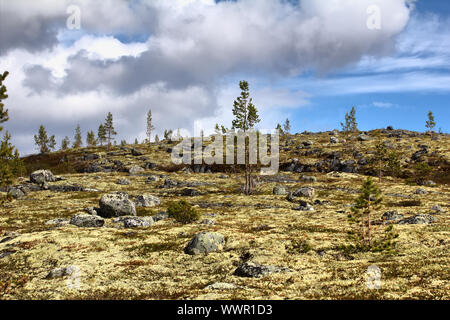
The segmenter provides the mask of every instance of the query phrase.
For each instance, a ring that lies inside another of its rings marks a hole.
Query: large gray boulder
[[[225,238],[222,234],[215,232],[202,232],[195,235],[194,237],[188,244],[184,250],[186,254],[196,255],[197,254],[208,253],[222,250],[225,244]]]
[[[18,199],[22,198],[26,196],[26,193],[21,189],[16,187],[12,187],[8,192],[8,195],[14,198],[14,199]]]
[[[98,215],[105,218],[125,216],[136,216],[136,211],[135,204],[128,198],[128,194],[121,192],[115,192],[117,193],[106,194],[102,196],[99,202],[100,207],[98,211]]]
[[[51,171],[47,170],[39,170],[32,172],[30,175],[30,181],[37,184],[43,184],[46,182],[52,182],[56,181],[56,179]]]
[[[240,266],[235,270],[234,275],[242,277],[261,278],[270,274],[284,272],[291,272],[293,271],[285,267],[281,267],[266,265],[261,265],[256,263],[250,262],[246,262]]]
[[[161,204],[161,202],[160,198],[157,197],[149,194],[144,194],[136,197],[134,201],[136,207],[152,207],[157,206]]]
[[[102,227],[105,223],[104,219],[98,216],[86,214],[78,214],[71,217],[70,224],[80,227],[92,228],[97,227]]]

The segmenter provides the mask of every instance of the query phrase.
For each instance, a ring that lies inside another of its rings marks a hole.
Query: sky
[[[4,101],[11,118],[4,126],[12,135],[12,141],[23,155],[37,153],[33,137],[43,123],[49,135],[55,135],[58,145],[65,136],[73,137],[78,123],[85,138],[88,130],[96,131],[109,112],[113,113],[118,143],[123,139],[131,142],[145,139],[147,110],[152,110],[155,132],[161,136],[165,128],[193,133],[194,128],[203,128],[206,133],[212,132],[216,123],[231,127],[233,102],[240,93],[239,80],[248,80],[254,103],[259,110],[261,121],[257,128],[270,130],[289,117],[293,132],[338,130],[346,112],[354,105],[360,131],[390,126],[423,132],[428,111],[433,111],[437,124],[436,128],[449,133],[450,107],[450,1],[432,0],[260,0],[215,1],[211,0],[107,0],[101,1],[79,0],[0,0],[0,72],[7,70],[11,73],[4,83],[10,97]]]

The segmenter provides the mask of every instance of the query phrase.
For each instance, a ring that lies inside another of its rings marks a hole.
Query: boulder
[[[46,182],[52,182],[56,181],[56,179],[51,171],[47,170],[39,170],[32,172],[30,175],[30,181],[37,184],[43,184]]]
[[[152,217],[154,222],[160,221],[163,220],[170,218],[169,217],[167,212],[160,212],[158,213]]]
[[[190,188],[186,188],[182,190],[181,191],[181,195],[184,196],[188,196],[192,197],[201,195],[201,194],[198,190]]]
[[[140,156],[144,155],[144,152],[141,150],[137,150],[139,149],[132,148],[131,150],[131,154],[134,156]]]
[[[56,268],[51,270],[45,278],[46,279],[60,278],[65,276],[69,276],[73,274],[78,271],[79,271],[79,268],[75,266],[67,266],[69,267]]]
[[[293,196],[309,197],[310,198],[314,197],[315,193],[315,189],[311,187],[302,187],[293,192]]]
[[[186,247],[184,251],[187,254],[194,255],[213,252],[220,251],[222,250],[225,244],[225,238],[222,234],[215,232],[202,232],[197,234],[196,234]]]
[[[245,262],[235,270],[234,275],[242,277],[261,278],[270,274],[278,273],[283,272],[291,272],[293,271],[285,267],[281,267],[266,265],[261,265],[256,263],[250,262]]]
[[[46,225],[50,225],[58,227],[61,227],[65,225],[69,224],[70,221],[67,219],[61,218],[58,218],[50,220],[45,223]]]
[[[18,199],[22,198],[26,196],[26,193],[21,189],[16,187],[12,187],[8,192],[8,195],[14,198],[14,199]]]
[[[403,219],[404,218],[403,215],[399,214],[398,213],[398,212],[394,210],[395,211],[388,211],[383,214],[381,218],[383,221],[396,222],[397,222]]]
[[[157,206],[161,204],[161,202],[160,198],[157,197],[149,194],[143,194],[145,195],[140,195],[135,198],[134,201],[136,207],[152,207]]]
[[[101,217],[109,218],[112,217],[126,216],[128,215],[132,216],[136,216],[136,211],[135,204],[128,198],[128,194],[121,192],[115,192],[117,193],[106,194],[102,196],[99,202],[100,206],[98,213]]]
[[[430,215],[426,214],[420,214],[408,218],[402,219],[404,220],[399,221],[399,224],[430,224],[436,221],[436,218]]]
[[[98,216],[86,214],[78,214],[71,217],[70,224],[80,227],[85,227],[89,228],[98,227],[102,227],[105,223],[104,219]]]
[[[152,217],[123,217],[122,221],[124,226],[124,228],[129,228],[144,227],[148,227],[154,224]]]
[[[308,182],[312,183],[317,182],[317,178],[313,176],[302,175],[299,180],[301,181]]]
[[[415,190],[414,194],[425,195],[429,193],[425,190],[426,189],[421,188],[419,188]]]
[[[282,186],[275,186],[273,189],[273,194],[276,195],[287,195],[288,193],[288,189],[287,191],[286,187]]]
[[[134,175],[139,174],[145,171],[142,167],[135,165],[131,166],[128,170],[129,174]]]
[[[124,179],[119,179],[117,182],[118,185],[129,185],[130,183],[131,182],[127,179],[123,178]]]

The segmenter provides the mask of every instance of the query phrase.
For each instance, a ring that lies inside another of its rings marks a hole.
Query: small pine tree
[[[135,138],[134,144],[137,145],[139,144],[138,140],[139,139]]]
[[[172,133],[173,135],[173,130],[169,129],[171,130],[165,130],[164,133],[164,139],[167,140],[171,139]]]
[[[245,132],[253,128],[255,124],[259,122],[260,120],[257,109],[253,103],[249,91],[249,86],[247,81],[240,81],[239,85],[241,90],[241,94],[234,102],[233,110],[233,114],[235,118],[232,122],[232,129],[239,129]],[[248,195],[252,193],[254,188],[254,184],[253,180],[251,176],[252,168],[251,164],[249,162],[249,148],[245,147],[245,177],[244,194]]]
[[[158,135],[155,135],[155,142],[157,145],[160,141],[160,140]]]
[[[284,132],[285,134],[289,135],[290,133],[291,128],[289,119],[287,117],[284,126],[283,124]]]
[[[150,109],[147,114],[147,134],[149,144],[151,141],[151,134],[152,132],[155,128],[153,124],[152,123],[152,112]]]
[[[111,112],[109,112],[105,121],[104,127],[106,132],[106,137],[108,144],[108,150],[109,150],[111,145],[111,141],[113,138],[112,136],[116,135],[117,133],[114,128],[113,121],[113,116]]]
[[[106,131],[104,126],[102,125],[104,124],[100,124],[99,129],[98,127],[97,139],[101,146],[103,146],[104,145],[102,144],[106,142]]]
[[[389,174],[393,177],[399,177],[401,172],[401,166],[399,154],[395,151],[393,151],[388,154],[388,156],[387,169]]]
[[[124,138],[122,141],[121,139],[120,145],[122,146],[126,146],[127,144],[126,140]]]
[[[352,213],[348,217],[350,223],[357,225],[357,231],[350,232],[351,239],[356,242],[355,249],[363,251],[367,251],[371,249],[373,244],[372,235],[371,215],[372,211],[377,210],[382,200],[380,190],[374,183],[371,177],[368,177],[361,189],[361,194],[357,199],[355,204],[352,208]]]
[[[281,124],[278,123],[276,127],[276,129],[279,133],[279,135],[284,135],[284,132],[282,128]]]
[[[75,133],[74,139],[73,148],[80,148],[82,145],[82,138],[81,131],[79,123],[76,128]]]
[[[86,142],[88,147],[96,146],[97,140],[96,142],[95,134],[92,130],[87,133],[87,135]]]
[[[428,121],[426,121],[426,127],[431,134],[434,132],[434,129],[436,125],[435,119],[433,114],[432,111],[429,111],[428,114]]]
[[[41,154],[47,153],[54,149],[56,146],[55,136],[53,134],[49,139],[45,128],[42,124],[38,130],[38,135],[34,135],[34,137],[35,143],[39,150]]]
[[[220,134],[221,132],[221,131],[220,127],[218,123],[216,123],[215,128],[214,130],[216,134]]]
[[[61,150],[65,150],[69,149],[70,143],[69,137],[67,136],[62,140],[61,145]]]
[[[343,123],[341,122],[342,131],[346,133],[352,132],[356,132],[358,131],[356,119],[356,110],[353,106],[350,112],[351,113],[346,113],[345,118],[345,123]]]

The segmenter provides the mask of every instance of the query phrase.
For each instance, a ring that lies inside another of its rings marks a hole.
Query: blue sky
[[[191,133],[194,126],[202,126],[206,133],[213,130],[215,122],[230,127],[233,101],[239,94],[238,80],[249,80],[252,97],[261,114],[260,129],[271,129],[289,117],[294,132],[338,130],[346,112],[355,105],[360,130],[368,130],[392,125],[396,128],[424,131],[427,113],[430,109],[435,115],[437,128],[449,133],[450,69],[450,1],[426,0],[362,0],[351,2],[343,0],[329,1],[306,0],[296,1],[274,0],[256,1],[252,0],[220,1],[210,0],[134,1],[114,0],[112,6],[103,6],[102,2],[81,0],[58,0],[42,3],[19,0],[14,1],[0,0],[1,10],[0,28],[9,32],[0,34],[0,70],[11,71],[6,83],[10,97],[6,102],[11,118],[4,127],[11,132],[13,142],[23,154],[34,153],[33,138],[42,123],[59,143],[65,136],[72,138],[79,123],[84,137],[88,130],[96,130],[109,111],[113,113],[119,140],[145,139],[145,120],[147,111],[151,108],[157,134],[161,135],[165,129],[185,129]],[[81,9],[80,29],[69,29],[66,24],[69,6],[75,4]],[[368,10],[374,3],[380,8],[381,24],[379,30],[367,28]]]

